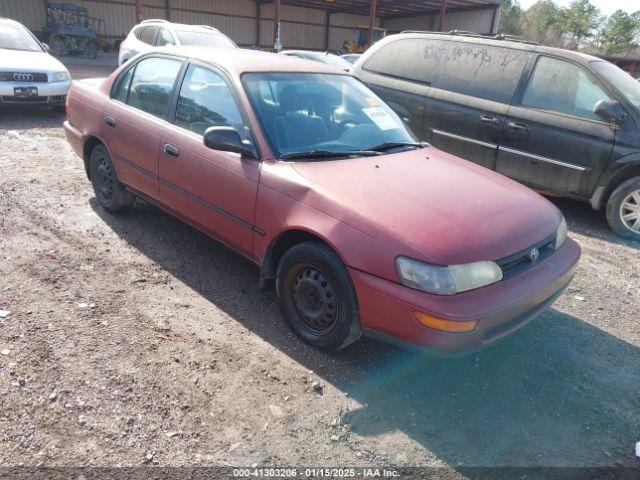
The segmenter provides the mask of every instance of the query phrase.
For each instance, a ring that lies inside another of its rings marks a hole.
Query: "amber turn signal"
[[[422,312],[413,311],[415,318],[424,326],[437,330],[452,333],[467,333],[473,331],[477,326],[477,321],[474,320],[470,321],[453,321],[441,319]]]

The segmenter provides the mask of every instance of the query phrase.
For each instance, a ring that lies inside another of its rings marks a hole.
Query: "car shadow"
[[[325,353],[314,350],[295,338],[284,324],[272,294],[257,292],[258,269],[253,264],[210,238],[149,204],[140,201],[131,212],[118,216],[106,213],[92,201],[93,209],[123,240],[260,337],[358,402],[361,407],[345,412],[342,421],[363,438],[400,432],[427,449],[441,461],[457,469],[467,466],[581,466],[627,464],[633,461],[630,453],[640,431],[640,374],[640,350],[578,318],[551,309],[514,336],[484,351],[464,358],[439,360],[366,339],[341,352]]]

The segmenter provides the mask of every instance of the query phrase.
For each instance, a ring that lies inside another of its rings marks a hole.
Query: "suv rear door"
[[[499,148],[497,171],[512,178],[542,189],[583,197],[590,197],[597,181],[608,162],[614,145],[615,127],[594,113],[596,102],[612,97],[590,72],[578,64],[565,59],[541,54],[537,59],[534,67],[517,99],[509,110]]]

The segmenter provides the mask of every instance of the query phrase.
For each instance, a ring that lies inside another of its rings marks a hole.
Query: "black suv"
[[[599,210],[606,206],[608,222],[616,233],[624,237],[640,240],[640,83],[611,63],[591,56],[500,37],[485,37],[474,34],[406,32],[387,37],[368,50],[355,66],[355,74],[372,88],[409,122],[416,133],[437,147],[518,180],[538,190],[590,202],[594,209]]]

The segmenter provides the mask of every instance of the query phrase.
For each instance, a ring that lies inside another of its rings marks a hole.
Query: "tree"
[[[522,18],[523,12],[517,0],[504,0],[501,7],[500,20],[500,32],[507,35],[522,35]]]
[[[621,10],[618,10],[609,17],[601,34],[602,45],[601,49],[603,53],[608,54],[624,53],[629,54],[634,50],[640,47],[637,41],[640,31],[640,11],[632,16]]]
[[[568,39],[568,47],[575,49],[584,45],[585,41],[593,37],[596,28],[601,20],[601,14],[597,7],[591,4],[590,0],[574,0],[567,9],[563,11],[562,20],[563,29]]]
[[[561,22],[562,18],[562,9],[557,6],[553,0],[540,0],[529,8],[524,14],[523,23],[523,33],[525,37],[529,39],[545,45],[554,46],[562,46],[563,26]]]

